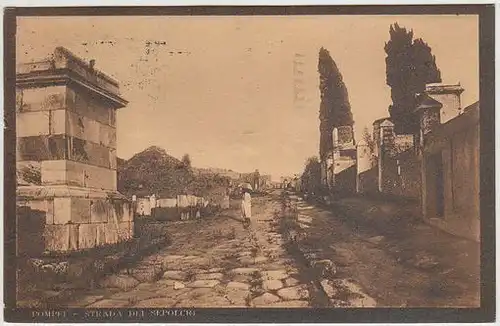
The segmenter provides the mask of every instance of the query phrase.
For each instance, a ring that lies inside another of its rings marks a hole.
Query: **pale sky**
[[[391,102],[390,90],[386,84],[384,43],[389,40],[389,25],[395,22],[414,31],[415,38],[422,37],[431,47],[445,83],[461,83],[465,90],[462,96],[463,108],[479,99],[478,17],[474,16],[279,16],[202,17],[198,16],[152,17],[18,17],[17,48],[17,61],[22,62],[40,59],[52,53],[56,46],[64,46],[85,60],[96,59],[96,68],[119,80],[123,97],[131,103],[118,111],[118,156],[126,159],[152,145],[162,147],[170,154],[179,158],[186,153],[190,154],[194,166],[227,168],[241,172],[260,171],[278,176],[301,172],[306,158],[318,154],[319,134],[319,101],[317,59],[320,46],[327,48],[340,69],[347,87],[355,123],[356,139],[360,137],[364,126],[371,126],[373,120],[388,115],[387,108]],[[301,54],[303,102],[294,102],[294,60],[296,52]]]

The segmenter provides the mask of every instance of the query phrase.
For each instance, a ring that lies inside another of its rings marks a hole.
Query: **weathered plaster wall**
[[[157,200],[157,207],[163,207],[167,208],[168,207],[176,207],[177,205],[177,199],[175,198],[161,198]]]
[[[443,125],[429,136],[424,151],[425,166],[422,172],[426,180],[422,196],[425,204],[423,212],[426,219],[433,224],[451,233],[467,237],[479,241],[480,233],[480,202],[479,191],[480,187],[479,178],[479,107],[463,114]],[[436,201],[437,189],[435,181],[436,169],[433,159],[440,155],[443,165],[444,187],[444,217],[438,217],[436,213]]]
[[[459,115],[461,113],[460,106],[460,97],[455,94],[429,94],[429,96],[443,104],[443,106],[440,112],[441,117],[440,120],[441,123],[445,123]]]
[[[356,160],[354,159],[344,157],[343,159],[342,157],[339,159],[334,161],[334,169],[335,175],[336,175],[349,168],[355,165],[356,164]]]
[[[368,146],[366,145],[358,145],[357,150],[357,170],[358,174],[364,172],[368,170],[372,167],[372,160],[371,156],[372,154]]]

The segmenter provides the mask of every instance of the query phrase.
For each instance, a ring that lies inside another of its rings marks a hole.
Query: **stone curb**
[[[296,243],[296,246],[304,260],[305,261],[307,262],[307,266],[310,268],[312,268],[314,267],[314,263],[313,265],[314,260],[308,257],[309,256],[302,246],[301,245],[300,241],[294,243]],[[318,280],[319,289],[325,293],[326,296],[328,292],[327,291],[320,280]]]
[[[284,235],[287,243],[297,248],[299,253],[301,256],[303,261],[306,262],[308,268],[313,268],[313,259],[309,258],[301,243],[300,238],[298,241],[294,241],[291,239],[291,235],[289,233]],[[328,297],[327,292],[320,279],[318,279],[316,283],[316,285],[320,291],[321,291]],[[296,218],[292,221],[298,226],[298,222]]]
[[[309,253],[301,244],[300,240],[295,242],[295,244],[300,253],[303,257],[307,264],[310,268],[314,268],[315,262],[319,262],[322,260],[320,259],[314,259]],[[339,210],[341,214],[345,214],[345,216],[349,216],[347,212],[344,212],[344,210],[347,210],[345,205],[342,205],[337,202],[333,202],[328,205],[325,204],[325,207],[332,208]],[[326,285],[327,286],[328,284],[319,280],[318,279],[319,286],[322,291],[328,296],[329,291],[328,290],[325,286]],[[366,296],[366,293],[362,294]],[[371,299],[373,298],[367,297]]]

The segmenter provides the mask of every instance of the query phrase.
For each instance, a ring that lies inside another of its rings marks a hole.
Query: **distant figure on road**
[[[197,219],[201,219],[202,215],[202,210],[204,207],[204,198],[200,197],[196,197],[196,217]]]
[[[157,204],[157,202],[155,194],[152,194],[149,198],[150,202],[151,212],[151,216],[154,217],[155,215]]]
[[[231,190],[227,189],[223,196],[222,209],[225,210],[229,209],[230,207],[230,196],[229,198],[230,191]]]
[[[247,228],[249,227],[251,219],[251,200],[250,189],[246,187],[242,187],[242,195],[241,208],[244,227]]]
[[[137,205],[137,197],[138,196],[134,195],[132,197],[132,202],[131,207],[133,215],[136,216],[138,208]]]

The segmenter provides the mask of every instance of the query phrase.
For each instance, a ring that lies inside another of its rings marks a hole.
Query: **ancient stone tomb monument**
[[[50,58],[41,61],[17,65],[16,79],[17,155],[17,201],[20,211],[29,207],[27,214],[18,214],[18,249],[23,252],[22,237],[43,243],[41,250],[65,252],[92,248],[104,245],[117,243],[131,238],[133,234],[133,213],[129,201],[117,191],[116,126],[116,110],[127,105],[127,101],[120,96],[118,83],[108,76],[94,68],[94,60],[88,64],[64,48],[58,47]]]

